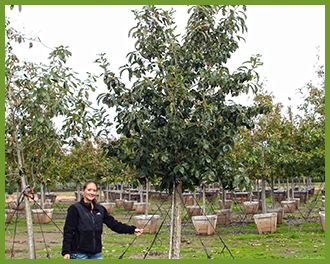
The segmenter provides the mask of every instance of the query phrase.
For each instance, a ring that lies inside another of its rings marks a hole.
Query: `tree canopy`
[[[227,95],[236,96],[250,90],[256,91],[258,78],[256,68],[262,64],[259,55],[252,57],[235,71],[231,73],[225,64],[237,49],[241,34],[247,30],[245,23],[245,6],[193,6],[187,11],[191,14],[187,24],[185,34],[181,37],[175,33],[174,10],[165,11],[154,6],[145,6],[139,11],[133,11],[138,24],[130,30],[129,35],[136,39],[135,50],[127,54],[128,63],[121,67],[121,74],[127,72],[132,85],[126,86],[119,77],[109,70],[109,63],[103,53],[97,61],[104,70],[104,80],[110,92],[101,95],[97,98],[110,107],[116,107],[117,132],[124,135],[123,142],[129,151],[122,152],[122,159],[135,168],[151,180],[161,177],[160,189],[171,189],[173,181],[182,181],[183,187],[192,189],[204,180],[217,181],[217,167],[222,165],[216,161],[231,150],[241,126],[253,127],[252,117],[269,110],[263,105],[247,107],[226,101]]]

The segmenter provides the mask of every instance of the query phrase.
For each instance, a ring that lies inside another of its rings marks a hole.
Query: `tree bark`
[[[76,182],[76,186],[77,196],[77,201],[80,201],[81,200],[80,189],[80,182]]]
[[[287,177],[287,199],[289,202],[290,198],[289,185],[289,177]]]
[[[226,192],[224,184],[220,184],[222,185],[222,208],[225,209],[226,203],[225,204],[226,200]]]
[[[206,210],[205,199],[206,201],[205,194],[205,186],[204,183],[202,187],[203,189],[202,188],[203,196],[203,209],[202,207],[203,211],[203,216],[206,216]]]
[[[148,198],[149,186],[149,182],[147,178],[146,181],[146,205],[145,216],[148,216],[148,208],[149,210],[148,205]]]
[[[274,179],[272,174],[271,177],[271,189],[272,205],[272,209],[276,209],[275,199],[274,190]]]
[[[266,202],[266,197],[265,192],[266,186],[265,181],[265,177],[262,177],[262,191],[261,195],[262,203],[262,210],[263,214],[266,214],[267,213]],[[259,194],[259,191],[258,192]]]
[[[102,182],[100,182],[100,183],[99,187],[100,185],[99,190],[99,202],[103,201],[102,198]]]
[[[141,183],[139,187],[141,188],[139,188],[140,196],[140,203],[143,203],[143,186]]]
[[[121,183],[120,194],[120,200],[122,200],[123,187],[123,183]]]
[[[171,217],[170,234],[169,252],[169,259],[172,259],[172,252],[173,236],[173,229],[174,213],[174,207],[175,199],[174,201],[175,194],[174,196],[175,188],[175,184],[173,181],[173,187],[172,202]],[[194,195],[196,191],[195,189],[194,193]]]
[[[40,183],[40,193],[41,197],[40,204],[41,208],[44,209],[45,195],[45,184],[42,180]]]
[[[182,204],[182,183],[180,180],[180,182],[176,184],[175,189],[173,192],[174,198],[174,223],[173,242],[173,259],[180,259],[181,238],[181,224]]]
[[[35,245],[34,238],[33,226],[32,219],[32,214],[29,199],[30,198],[26,197],[24,198],[25,202],[26,219],[27,223],[28,240],[29,258],[30,259],[36,259]],[[23,190],[26,186],[25,176],[22,176],[21,179],[22,185]]]
[[[106,203],[109,203],[109,183],[108,178],[107,176],[106,183]]]
[[[291,179],[292,193],[291,191],[292,197],[293,200],[294,196],[294,177],[292,177]]]
[[[29,258],[32,259],[36,259],[35,245],[34,238],[32,215],[29,198],[27,197],[24,198],[25,202],[26,219],[27,223],[28,240]],[[18,146],[17,151],[17,155],[19,167],[20,169],[23,168],[23,159],[22,155],[23,155],[21,150]],[[26,179],[25,175],[22,175],[21,178],[22,187],[23,189],[27,186]]]
[[[196,188],[193,193],[193,205],[196,206],[197,205],[197,201],[195,200],[197,199],[196,192]]]

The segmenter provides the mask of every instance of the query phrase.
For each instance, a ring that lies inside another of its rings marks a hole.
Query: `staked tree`
[[[54,49],[50,54],[48,63],[37,64],[20,60],[15,53],[14,44],[29,42],[29,47],[32,48],[34,41],[21,34],[11,27],[9,20],[6,16],[5,23],[5,152],[6,174],[9,178],[8,181],[20,179],[22,188],[27,185],[34,186],[36,179],[44,183],[48,165],[54,162],[53,156],[57,155],[64,144],[79,146],[81,140],[92,135],[97,124],[106,124],[106,116],[103,111],[94,109],[89,99],[89,92],[95,91],[94,84],[96,78],[89,73],[87,80],[82,81],[72,69],[66,66],[67,59],[73,54],[66,47],[61,46]],[[29,200],[25,199],[28,232],[29,236],[29,248],[30,258],[35,258],[33,235],[33,228]],[[56,127],[54,119],[60,116],[64,117],[63,126],[59,131]]]
[[[299,113],[294,116],[291,108],[288,108],[287,127],[288,134],[286,143],[287,151],[282,151],[285,158],[283,162],[283,170],[288,177],[304,176],[310,178],[318,178],[325,182],[325,71],[323,65],[318,65],[316,72],[321,82],[317,85],[310,82],[298,90],[298,94],[302,96],[303,102],[298,107]]]
[[[181,201],[182,189],[190,188],[192,190],[203,181],[218,181],[217,172],[218,160],[231,150],[241,126],[253,127],[252,117],[267,110],[263,105],[248,107],[226,101],[229,95],[235,97],[250,90],[256,91],[258,76],[256,68],[262,64],[259,55],[253,57],[232,73],[225,65],[231,56],[238,48],[238,40],[243,39],[240,34],[247,30],[245,22],[245,6],[210,6],[203,5],[189,7],[189,17],[184,36],[175,33],[174,10],[163,10],[154,6],[146,6],[133,12],[138,24],[130,30],[129,35],[136,39],[135,50],[127,54],[128,63],[121,67],[121,74],[126,72],[131,83],[127,85],[109,69],[109,64],[104,53],[96,60],[104,70],[104,81],[108,88],[109,92],[98,96],[98,100],[116,109],[117,133],[123,135],[121,144],[128,150],[118,148],[122,159],[144,176],[139,178],[140,182],[146,180],[153,182],[160,179],[158,189],[175,193],[175,215],[173,247],[173,258],[180,258],[181,222]]]
[[[265,193],[265,185],[266,181],[271,181],[282,172],[280,164],[283,160],[283,151],[286,151],[287,131],[287,124],[281,113],[283,106],[281,103],[274,103],[274,96],[262,88],[254,98],[255,103],[259,104],[261,102],[268,105],[270,110],[268,113],[258,116],[254,119],[255,123],[255,127],[251,129],[242,128],[240,138],[237,142],[236,151],[237,151],[236,155],[238,159],[244,166],[250,180],[262,180],[262,191],[261,196],[263,213],[267,213]]]

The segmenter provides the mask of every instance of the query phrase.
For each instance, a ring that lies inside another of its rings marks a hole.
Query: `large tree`
[[[259,56],[251,57],[250,61],[240,67],[235,72],[230,72],[226,65],[231,56],[238,48],[238,41],[243,38],[238,34],[246,32],[244,6],[194,6],[189,8],[190,17],[187,24],[185,34],[181,37],[175,31],[174,10],[165,11],[154,6],[145,6],[139,11],[134,11],[137,26],[130,30],[129,35],[136,39],[135,50],[127,54],[128,63],[121,67],[121,73],[127,72],[131,84],[126,86],[119,77],[109,70],[109,64],[103,53],[97,61],[104,70],[104,81],[109,89],[108,93],[100,95],[99,99],[110,107],[116,107],[117,132],[125,136],[123,142],[129,151],[122,151],[122,158],[129,164],[143,174],[144,178],[152,181],[161,178],[159,186],[161,190],[168,189],[171,193],[174,185],[175,207],[175,226],[173,246],[174,250],[173,257],[180,258],[181,215],[181,198],[182,188],[193,189],[204,180],[217,181],[217,174],[216,161],[230,151],[238,134],[238,128],[242,126],[253,127],[252,117],[264,110],[263,106],[245,107],[225,100],[230,94],[233,98],[244,92],[258,89],[255,80],[258,76],[255,70],[261,64]]]

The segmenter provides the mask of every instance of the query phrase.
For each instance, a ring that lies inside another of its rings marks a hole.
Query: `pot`
[[[124,201],[123,203],[124,209],[125,211],[129,211],[133,210],[134,205],[134,201]]]
[[[294,213],[296,206],[296,202],[294,201],[281,201],[281,204],[283,208],[285,213]]]
[[[232,220],[232,216],[233,210],[231,209],[223,209],[221,210],[215,210],[215,212],[217,215],[217,225],[221,225],[226,226],[230,224],[231,224]]]
[[[195,216],[202,215],[202,208],[199,206],[186,206],[188,215],[191,219],[192,216]]]
[[[14,216],[15,212],[15,210],[11,209],[5,209],[5,223],[10,223],[12,220]]]
[[[210,215],[206,216],[193,216],[192,218],[193,226],[194,224],[196,234],[200,234],[211,235],[215,233],[215,231],[217,220],[217,215]]]
[[[32,214],[32,219],[34,224],[38,224],[49,223],[51,221],[54,209],[43,209],[45,210],[37,209],[33,209],[31,210]]]
[[[230,209],[232,204],[232,200],[225,200],[225,208],[223,208],[222,201],[222,200],[217,201],[219,202],[220,209]]]
[[[134,216],[134,221],[136,228],[141,229],[143,229],[143,233],[151,234],[156,233],[158,225],[158,221],[160,217],[159,215],[146,215],[148,216],[142,215],[138,215],[140,216]]]
[[[118,207],[123,207],[124,203],[125,200],[121,199],[115,199],[115,200],[116,207],[120,208]]]
[[[116,205],[115,203],[101,203],[102,206],[106,208],[107,212],[110,214],[112,214]]]
[[[277,214],[275,213],[268,213],[264,214],[257,214],[253,216],[259,234],[268,233],[274,233],[276,232],[277,220]]]
[[[135,211],[136,214],[145,214],[146,212],[146,204],[145,202],[143,203],[134,203]],[[149,206],[150,208],[150,204],[149,202]]]
[[[283,223],[284,209],[282,207],[280,208],[267,210],[268,213],[276,213],[277,215],[277,224],[281,224]]]
[[[259,202],[257,201],[247,201],[243,203],[245,212],[247,214],[256,214],[258,212]]]

